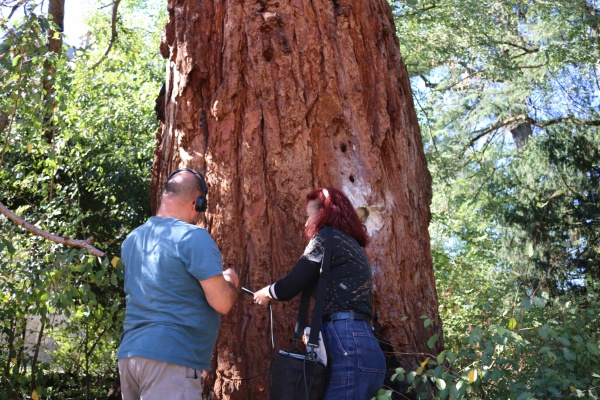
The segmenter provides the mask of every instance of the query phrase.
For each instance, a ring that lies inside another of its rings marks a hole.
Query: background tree
[[[586,284],[597,285],[600,259],[598,228],[600,209],[596,187],[600,178],[596,160],[600,143],[597,128],[600,123],[598,111],[598,2],[583,0],[565,3],[561,1],[535,2],[524,0],[484,1],[447,0],[443,1],[394,2],[401,43],[413,82],[427,140],[426,146],[430,164],[435,175],[434,192],[451,203],[471,208],[474,214],[486,209],[488,232],[502,240],[506,261],[514,265],[514,245],[529,253],[528,259],[522,258],[520,264],[525,270],[530,263],[543,276],[546,289],[557,295],[567,286]],[[468,175],[469,190],[455,183],[463,178]],[[487,201],[481,197],[486,190],[491,194]],[[446,230],[445,235],[462,235]],[[427,21],[439,21],[433,27]]]
[[[224,266],[240,271],[242,284],[255,290],[283,276],[293,265],[307,242],[303,236],[305,194],[314,187],[333,185],[343,190],[363,215],[372,240],[367,252],[374,268],[376,325],[379,333],[390,342],[402,366],[417,367],[427,353],[436,353],[442,346],[428,235],[430,183],[406,71],[403,67],[389,5],[382,0],[340,1],[254,2],[172,1],[168,3],[169,20],[160,49],[169,62],[160,130],[156,149],[152,181],[154,209],[157,203],[160,189],[169,172],[183,165],[205,171],[209,185],[209,208],[205,224],[224,253]],[[244,296],[233,312],[224,319],[214,358],[214,373],[207,378],[205,389],[214,398],[266,398],[269,357],[268,313],[253,306],[250,298]],[[288,306],[274,304],[276,347],[288,347],[297,303]],[[427,339],[434,334],[439,340],[436,345],[427,346]],[[425,315],[432,323],[426,327],[420,317]]]
[[[121,34],[107,58],[95,68],[90,68],[104,54],[111,32],[111,10],[102,9],[89,20],[91,34],[82,46],[72,46],[69,51],[53,52],[48,45],[48,37],[55,26],[37,1],[19,1],[4,5],[18,7],[11,17],[1,18],[0,109],[6,110],[8,123],[2,133],[0,171],[0,201],[22,218],[42,230],[67,238],[94,237],[96,246],[104,250],[109,257],[97,259],[84,251],[67,248],[34,235],[1,216],[0,224],[0,398],[104,398],[117,376],[115,356],[122,325],[122,272],[116,258],[123,235],[145,220],[149,213],[149,177],[152,141],[156,125],[153,109],[163,70],[163,63],[158,53],[159,31],[131,27],[141,26],[139,18],[154,18],[157,27],[163,24],[160,13],[144,2],[130,1],[120,8],[125,14],[118,21]],[[46,127],[47,95],[52,97],[53,140],[49,143],[43,136]],[[48,73],[48,65],[52,66],[52,94],[43,89]]]
[[[411,80],[423,132],[428,163],[433,176],[432,247],[446,341],[446,353],[426,363],[431,370],[399,371],[399,376],[415,384],[422,375],[436,383],[440,398],[596,398],[599,379],[598,366],[598,260],[598,162],[598,103],[597,99],[598,5],[597,1],[440,1],[391,1]]]

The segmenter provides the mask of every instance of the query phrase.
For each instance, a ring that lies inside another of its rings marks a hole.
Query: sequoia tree
[[[170,172],[182,166],[196,168],[207,175],[209,204],[204,223],[223,253],[224,268],[234,267],[240,275],[242,285],[254,291],[282,277],[294,264],[308,241],[303,235],[305,196],[314,187],[333,186],[343,190],[358,210],[371,237],[367,250],[374,274],[375,327],[388,354],[389,369],[399,365],[413,369],[426,358],[425,353],[436,353],[443,347],[428,232],[431,179],[427,168],[407,74],[401,57],[390,8],[385,0],[258,0],[252,1],[168,0],[169,19],[161,45],[161,53],[167,60],[166,82],[156,104],[160,125],[157,135],[152,181],[153,211],[157,208],[161,187]],[[242,294],[234,310],[224,318],[213,360],[213,369],[205,378],[205,394],[211,399],[252,399],[267,398],[271,338],[269,330],[269,312],[253,304],[251,297]],[[273,304],[275,347],[289,348],[298,301]],[[427,345],[429,337],[440,335],[432,351]]]

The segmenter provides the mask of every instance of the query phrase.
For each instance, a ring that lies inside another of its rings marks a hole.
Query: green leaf
[[[533,300],[533,304],[538,307],[542,308],[546,306],[546,301],[543,299],[539,297],[534,297]]]
[[[537,329],[538,334],[544,339],[548,339],[548,336],[550,331],[550,327],[546,324],[544,325],[543,325]]]
[[[576,354],[570,349],[566,347],[563,347],[563,356],[564,356],[566,360],[571,361],[576,360]]]
[[[502,370],[498,369],[494,369],[491,374],[490,377],[491,380],[495,382],[499,382],[502,378],[503,377],[503,373]]]
[[[561,336],[556,339],[563,345],[566,346],[570,346],[571,344],[571,343],[568,338]]]
[[[438,363],[439,364],[443,364],[445,360],[446,353],[445,351],[441,351],[436,358],[436,360]]]
[[[392,381],[396,380],[400,381],[404,381],[405,379],[405,371],[403,368],[399,367],[397,369],[396,367],[395,373],[392,375],[391,380]]]
[[[436,334],[431,337],[430,338],[427,343],[427,346],[431,349],[435,346],[439,338],[439,334]]]
[[[376,400],[391,400],[392,396],[392,390],[380,389],[377,394]]]
[[[513,330],[516,328],[517,324],[517,322],[515,318],[510,318],[508,325],[508,329],[512,331]]]
[[[592,355],[597,356],[600,354],[600,350],[598,344],[590,341],[589,340],[586,344],[586,346],[588,350]]]
[[[444,390],[446,387],[446,382],[442,379],[436,378],[435,381],[436,385],[439,390]]]

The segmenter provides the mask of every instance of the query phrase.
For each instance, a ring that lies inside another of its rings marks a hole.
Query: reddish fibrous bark
[[[385,0],[332,0],[250,1],[168,0],[169,20],[164,32],[161,52],[168,62],[164,96],[158,104],[162,120],[156,136],[155,160],[152,179],[153,209],[157,208],[161,187],[169,173],[180,166],[193,167],[206,174],[209,187],[209,207],[204,223],[223,253],[224,267],[236,268],[243,286],[256,290],[282,277],[296,262],[308,240],[303,235],[305,195],[315,187],[334,186],[345,192],[363,217],[371,238],[366,250],[374,270],[376,325],[379,334],[388,340],[396,353],[389,366],[416,368],[428,352],[435,355],[442,347],[442,337],[433,350],[427,347],[427,338],[441,332],[428,232],[431,179],[426,163],[408,76],[400,54],[391,11]],[[271,353],[268,310],[253,304],[250,296],[241,295],[233,311],[224,318],[214,357],[214,370],[205,375],[205,396],[222,399],[268,399],[267,372]],[[289,347],[298,301],[273,304],[276,347]],[[428,328],[423,327],[423,314],[434,321]]]

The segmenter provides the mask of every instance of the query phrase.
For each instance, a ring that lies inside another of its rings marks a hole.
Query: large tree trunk
[[[169,172],[183,165],[205,171],[209,185],[209,207],[205,224],[223,252],[224,267],[234,267],[240,274],[243,286],[256,290],[282,277],[295,263],[307,242],[303,235],[305,196],[312,188],[331,185],[343,190],[364,217],[371,239],[367,252],[373,267],[378,331],[395,347],[396,361],[390,359],[390,368],[400,365],[414,369],[424,358],[423,353],[438,353],[442,343],[432,350],[425,345],[430,336],[441,333],[428,232],[431,179],[427,168],[407,74],[401,58],[390,8],[385,0],[298,0],[259,1],[168,0],[170,20],[165,29],[161,51],[168,62],[165,90],[157,106],[162,119],[158,133],[152,182],[154,211],[158,202],[160,189]],[[224,318],[214,357],[214,370],[205,379],[208,398],[231,399],[267,399],[270,346],[268,311],[253,304],[250,296],[244,295],[230,314]],[[298,302],[274,304],[276,347],[288,347]],[[435,322],[424,329],[423,314]]]

